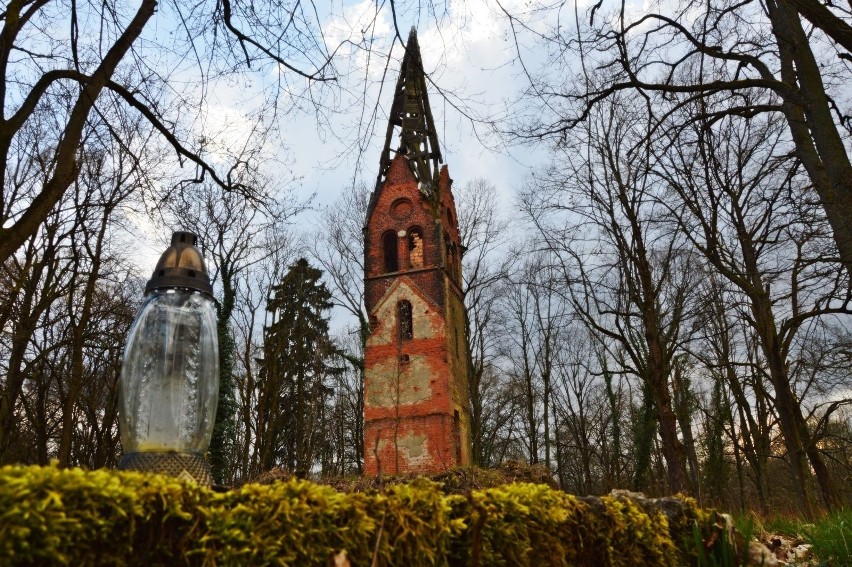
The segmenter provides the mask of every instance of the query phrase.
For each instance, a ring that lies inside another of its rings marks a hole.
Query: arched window
[[[398,336],[400,341],[412,340],[413,336],[412,307],[409,301],[405,300],[400,300],[397,305]]]
[[[422,230],[416,226],[408,230],[408,242],[409,262],[410,268],[423,268],[423,241]]]
[[[383,245],[385,272],[395,272],[399,270],[397,242],[397,234],[393,231],[386,231],[383,236]]]
[[[455,245],[452,242],[447,234],[445,232],[446,252],[446,259],[447,265],[446,267],[451,277],[454,281],[458,281],[457,273]]]

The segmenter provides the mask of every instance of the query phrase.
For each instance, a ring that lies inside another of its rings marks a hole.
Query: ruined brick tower
[[[439,471],[469,463],[468,354],[461,283],[461,247],[450,177],[442,160],[428,99],[425,78],[415,29],[411,30],[395,92],[376,188],[369,203],[365,229],[365,301],[372,331],[366,343],[364,399],[365,474]],[[390,149],[398,133],[398,150]]]

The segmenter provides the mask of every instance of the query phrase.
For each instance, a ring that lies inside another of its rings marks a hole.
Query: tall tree
[[[774,392],[774,402],[803,513],[810,517],[814,512],[810,497],[810,467],[815,473],[824,502],[829,508],[839,505],[837,490],[807,423],[800,398],[791,382],[790,355],[797,345],[796,339],[808,325],[837,314],[849,314],[852,301],[847,273],[826,261],[826,223],[814,211],[815,203],[789,197],[801,193],[808,180],[797,174],[799,164],[787,155],[783,125],[771,115],[749,119],[727,117],[711,123],[698,116],[691,126],[663,144],[660,160],[653,169],[671,190],[666,200],[673,221],[714,268],[747,297],[750,324],[759,342]]]
[[[705,431],[724,431],[733,449],[738,469],[738,486],[743,504],[745,499],[742,458],[747,462],[760,510],[768,511],[768,461],[771,451],[771,427],[765,401],[767,396],[761,375],[757,370],[760,361],[752,360],[748,343],[752,335],[750,323],[737,316],[740,299],[718,274],[708,266],[701,292],[702,297],[696,322],[703,332],[696,337],[691,349],[691,355],[711,373],[714,388],[709,407],[714,409],[705,419]],[[711,470],[705,470],[705,482],[716,483],[724,464],[714,458],[721,457],[719,453],[708,454]],[[723,449],[713,444],[716,440],[704,440],[707,451]]]
[[[260,414],[257,436],[260,470],[267,470],[279,463],[303,478],[310,474],[320,441],[318,432],[326,400],[330,393],[327,378],[339,373],[339,369],[331,366],[330,357],[337,352],[329,336],[328,310],[333,306],[331,293],[321,281],[322,273],[302,258],[292,265],[279,284],[273,287],[266,309],[272,314],[272,320],[264,329],[264,364],[265,374],[257,409]]]
[[[45,463],[56,457],[62,465],[104,466],[115,462],[118,441],[116,416],[117,384],[123,342],[142,292],[129,274],[128,264],[104,233],[114,187],[102,179],[89,179],[92,192],[105,191],[103,197],[89,201],[90,191],[81,189],[76,195],[77,199],[50,217],[51,222],[30,241],[22,254],[9,261],[1,270],[6,286],[0,311],[6,322],[0,336],[0,389],[4,397],[0,410],[0,461]],[[91,240],[82,240],[82,236],[95,234]],[[100,270],[108,277],[96,277]]]
[[[681,236],[660,228],[654,181],[647,173],[651,149],[636,142],[647,138],[651,123],[645,111],[623,101],[611,104],[606,111],[597,112],[584,134],[558,155],[561,159],[544,179],[537,178],[523,197],[525,210],[557,267],[574,310],[593,332],[607,338],[608,349],[618,345],[627,356],[630,371],[642,381],[647,409],[653,407],[667,468],[669,490],[689,491],[686,452],[680,436],[672,398],[673,362],[682,342],[689,311],[692,286],[692,258]]]
[[[360,472],[363,465],[363,414],[364,350],[370,330],[369,322],[364,305],[364,240],[363,233],[369,194],[364,184],[350,186],[343,195],[323,213],[320,230],[308,236],[307,247],[315,261],[321,266],[329,283],[335,306],[343,309],[356,319],[357,328],[351,330],[357,336],[357,340],[340,340],[342,357],[355,371],[358,379],[354,382],[347,380],[348,373],[344,373],[338,386],[343,389],[337,399],[350,409],[342,413],[348,416],[357,471]],[[357,408],[357,419],[351,421],[352,413]]]
[[[499,212],[499,202],[496,185],[480,177],[464,185],[455,194],[461,243],[464,248],[462,260],[462,288],[465,306],[465,332],[470,351],[468,379],[470,411],[471,457],[474,464],[485,466],[488,461],[486,454],[485,439],[489,430],[493,430],[496,424],[488,423],[489,417],[500,415],[486,406],[487,390],[499,386],[493,383],[487,384],[486,372],[494,362],[497,355],[497,306],[500,296],[501,284],[506,277],[508,261],[503,257],[508,225]]]

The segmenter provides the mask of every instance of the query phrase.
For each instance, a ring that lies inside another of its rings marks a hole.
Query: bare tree
[[[109,239],[119,208],[126,205],[132,194],[149,182],[145,171],[150,164],[139,159],[136,154],[150,142],[150,132],[143,131],[139,122],[124,117],[109,129],[99,118],[86,135],[97,139],[85,141],[90,150],[80,162],[80,171],[71,186],[75,199],[75,213],[85,219],[69,236],[68,241],[73,269],[72,279],[81,282],[79,305],[72,305],[77,299],[77,292],[69,296],[68,320],[71,328],[71,365],[69,375],[61,382],[66,388],[58,456],[60,466],[69,466],[72,459],[72,437],[79,424],[75,407],[81,394],[88,386],[84,379],[84,357],[90,332],[89,325],[95,313],[95,298],[109,282],[102,277],[104,264],[114,269],[126,262],[120,250],[111,250]],[[113,136],[120,126],[122,140],[120,144]]]
[[[771,454],[771,417],[767,408],[767,395],[757,361],[753,362],[748,344],[751,327],[744,319],[735,315],[742,309],[741,298],[717,273],[708,270],[702,286],[702,302],[696,322],[702,332],[696,336],[690,350],[691,356],[701,363],[712,376],[714,387],[708,407],[713,411],[705,416],[705,435],[712,434],[714,438],[704,440],[713,459],[722,458],[723,448],[716,445],[719,431],[723,431],[733,449],[737,468],[737,477],[741,506],[745,506],[743,458],[749,466],[759,508],[768,511],[768,460]],[[725,464],[715,460],[709,464],[704,476],[710,479],[709,486],[716,488],[722,481],[720,477]]]
[[[546,179],[537,178],[523,198],[525,209],[543,244],[553,256],[574,310],[594,332],[608,339],[604,344],[611,350],[617,344],[628,357],[629,370],[642,381],[654,409],[667,468],[669,489],[673,491],[689,490],[685,449],[678,433],[678,425],[672,399],[673,362],[683,339],[692,286],[692,259],[680,235],[663,230],[658,223],[656,188],[647,173],[649,150],[636,145],[636,140],[646,138],[649,121],[642,111],[633,111],[626,103],[612,105],[595,115],[581,141],[571,146]]]
[[[519,440],[525,447],[526,459],[531,463],[538,463],[541,458],[540,452],[542,412],[542,390],[537,369],[537,347],[534,324],[534,298],[530,291],[530,286],[525,282],[510,279],[507,283],[507,289],[500,317],[506,324],[505,331],[502,335],[501,353],[506,362],[506,368],[518,409],[517,417],[520,423],[520,435]]]
[[[322,473],[340,475],[359,474],[363,471],[364,449],[364,401],[363,376],[360,369],[351,364],[351,353],[357,353],[362,359],[364,345],[359,341],[357,332],[346,332],[343,336],[335,339],[342,354],[337,354],[341,360],[335,366],[343,371],[333,375],[334,390],[332,407],[333,417],[328,423],[327,443],[334,446],[335,456],[329,463],[323,465]]]
[[[344,424],[352,430],[351,448],[354,452],[355,469],[360,473],[363,465],[363,413],[364,349],[370,330],[369,321],[364,305],[364,242],[363,231],[369,197],[367,187],[362,184],[350,187],[323,213],[320,230],[308,236],[307,249],[323,270],[330,289],[335,307],[341,308],[357,320],[357,327],[351,331],[357,336],[357,341],[342,339],[342,356],[357,374],[357,382],[353,382],[348,372],[343,373],[339,378],[337,399],[339,415],[347,420]],[[352,414],[357,410],[357,420]]]
[[[342,308],[357,320],[362,346],[369,334],[369,323],[364,307],[363,297],[364,257],[364,242],[363,231],[369,197],[369,190],[363,184],[353,186],[345,191],[337,201],[323,213],[320,230],[310,235],[309,249],[311,254],[322,267],[330,284],[336,306]],[[363,370],[363,360],[359,364]]]
[[[135,304],[126,293],[132,288],[122,248],[115,246],[108,228],[116,210],[136,185],[135,165],[126,166],[126,152],[89,154],[84,172],[75,182],[74,190],[19,255],[8,261],[4,276],[11,285],[3,302],[3,315],[11,332],[8,341],[2,340],[9,356],[3,375],[3,403],[0,407],[0,459],[46,462],[48,458],[58,458],[61,465],[84,464],[98,467],[113,462],[118,444],[115,408],[118,374],[124,336],[133,317]]]
[[[496,187],[486,179],[474,179],[457,190],[455,195],[461,243],[464,248],[462,274],[463,278],[462,289],[465,305],[465,330],[470,353],[468,376],[472,449],[472,462],[484,466],[487,462],[484,440],[487,430],[494,430],[494,425],[486,423],[490,410],[485,406],[486,388],[494,388],[496,384],[485,385],[487,368],[493,364],[497,354],[496,340],[498,335],[496,312],[500,296],[501,282],[506,278],[507,260],[501,256],[509,227],[498,210],[499,204]],[[492,373],[495,379],[500,374]]]
[[[799,164],[786,153],[783,124],[768,116],[749,119],[725,118],[713,123],[698,119],[691,128],[680,131],[676,139],[668,139],[655,171],[671,190],[665,201],[673,221],[714,268],[747,297],[747,319],[756,334],[774,392],[774,407],[777,412],[800,503],[807,517],[813,514],[808,487],[810,475],[808,465],[814,470],[824,502],[829,508],[839,505],[836,488],[807,424],[800,396],[793,387],[791,369],[797,365],[790,360],[801,334],[827,316],[850,313],[851,294],[846,272],[827,262],[826,222],[813,212],[818,203],[799,198],[807,181],[797,174]]]
[[[593,109],[607,100],[629,91],[637,102],[655,107],[658,123],[654,131],[684,125],[676,110],[719,95],[732,101],[725,108],[707,108],[704,117],[712,121],[724,116],[752,116],[766,112],[784,117],[797,156],[812,182],[806,188],[816,192],[832,230],[839,255],[848,273],[852,270],[852,168],[843,134],[850,129],[849,104],[844,95],[850,71],[848,9],[811,0],[715,0],[708,2],[685,0],[639,13],[626,0],[615,4],[615,14],[602,14],[604,2],[594,3],[586,13],[588,26],[579,21],[575,27],[560,25],[542,34],[530,25],[528,30],[553,46],[553,57],[539,76],[530,75],[530,99],[536,111],[523,113],[532,119],[517,130],[522,136],[535,138],[560,137],[590,116]],[[816,47],[822,36],[805,29],[800,14],[839,44],[840,57]],[[506,13],[516,34],[527,32],[520,14]],[[565,80],[578,71],[581,81]],[[806,193],[799,194],[800,200],[810,200]]]
[[[51,323],[61,320],[54,313],[61,298],[73,295],[74,283],[72,276],[76,265],[69,261],[68,245],[71,236],[87,219],[74,211],[76,203],[70,197],[65,200],[66,206],[53,211],[39,232],[27,240],[20,254],[6,260],[3,266],[4,278],[10,285],[5,293],[2,314],[5,358],[2,397],[0,401],[0,459],[6,462],[26,457],[10,448],[20,424],[17,419],[19,405],[25,383],[39,365],[46,362],[48,355],[43,352],[43,358],[35,360],[28,356],[29,347],[35,336],[45,324],[45,316]],[[45,175],[42,162],[35,158],[26,168],[26,177],[37,179]],[[56,343],[46,352],[53,352],[63,347],[65,339],[59,329],[50,329]],[[47,450],[46,424],[42,424],[41,435],[36,441],[36,445]],[[46,401],[49,387],[42,381],[37,381],[41,390],[40,395]]]
[[[606,449],[606,434],[601,438],[595,438],[600,425],[597,421],[607,419],[607,405],[602,390],[596,382],[593,373],[594,358],[590,360],[589,354],[593,349],[590,343],[595,340],[582,325],[574,324],[565,328],[561,334],[554,372],[553,414],[555,435],[553,440],[556,450],[556,474],[562,488],[578,494],[592,494],[605,482],[600,473],[603,466],[603,453]]]

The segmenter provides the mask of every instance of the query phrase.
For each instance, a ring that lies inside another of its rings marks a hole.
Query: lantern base
[[[170,452],[138,452],[124,455],[118,464],[118,469],[163,474],[187,480],[192,480],[202,485],[211,486],[213,482],[210,465],[202,455],[191,453]]]

